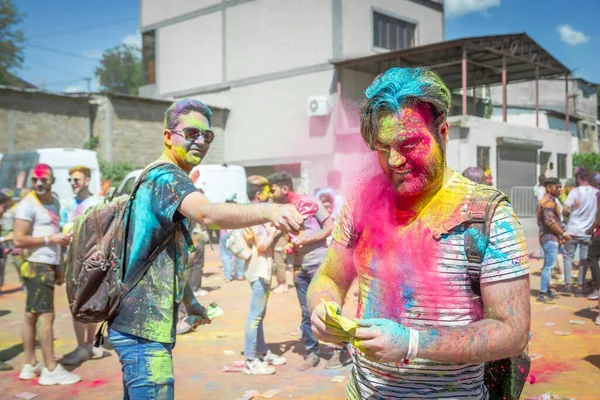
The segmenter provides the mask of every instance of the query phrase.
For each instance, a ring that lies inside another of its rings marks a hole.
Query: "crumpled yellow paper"
[[[341,310],[338,305],[334,302],[322,300],[325,306],[326,313],[327,319],[326,323],[335,327],[341,329],[348,334],[347,341],[353,344],[355,343],[354,335],[356,330],[359,326],[358,323],[352,320],[341,315]]]

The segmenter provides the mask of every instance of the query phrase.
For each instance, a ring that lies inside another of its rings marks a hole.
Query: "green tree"
[[[108,162],[100,158],[99,160],[100,171],[103,179],[107,179],[111,182],[111,186],[118,188],[118,187],[126,176],[129,173],[139,168],[130,164],[121,162],[115,163]]]
[[[574,153],[572,157],[573,161],[573,168],[580,166],[585,167],[588,171],[593,172],[600,172],[600,155],[596,153]]]
[[[11,72],[22,67],[23,57],[23,44],[25,40],[23,32],[19,27],[24,15],[20,13],[15,5],[11,0],[0,0],[0,84],[7,85],[17,85],[18,83]]]
[[[142,82],[142,75],[140,51],[138,47],[122,44],[104,52],[99,65],[94,72],[99,79],[101,90],[107,92],[132,95],[137,95]]]

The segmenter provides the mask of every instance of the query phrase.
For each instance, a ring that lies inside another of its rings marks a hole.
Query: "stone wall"
[[[159,157],[163,149],[163,124],[164,112],[171,103],[170,101],[148,99],[130,96],[95,94],[89,96],[74,96],[53,94],[37,91],[31,91],[8,88],[0,88],[0,153],[35,150],[40,148],[63,147],[82,148],[85,142],[93,136],[99,137],[97,151],[100,157],[113,162],[126,162],[136,166],[144,166]],[[224,130],[228,115],[228,110],[213,108],[212,123],[216,136],[204,163],[224,163]]]

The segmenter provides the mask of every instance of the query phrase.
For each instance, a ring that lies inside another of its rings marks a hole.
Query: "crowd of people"
[[[308,201],[314,211],[304,215],[297,206],[307,198],[295,192],[293,177],[282,171],[267,177],[254,175],[247,178],[247,194],[251,204],[212,203],[195,187],[191,173],[206,155],[215,136],[210,129],[211,109],[196,99],[177,100],[166,111],[163,133],[164,151],[158,162],[142,174],[129,210],[123,257],[124,283],[148,268],[122,299],[108,329],[108,339],[122,364],[124,399],[174,399],[172,350],[177,336],[212,322],[206,309],[195,297],[205,295],[201,288],[207,225],[221,227],[220,247],[225,281],[245,280],[249,283],[250,305],[244,335],[245,374],[269,375],[288,360],[267,349],[265,319],[269,294],[289,291],[285,272],[291,266],[300,312],[298,320],[306,355],[300,369],[306,371],[320,364],[319,341],[331,344],[337,349],[324,368],[338,368],[353,362],[347,390],[348,399],[414,398],[426,393],[429,398],[469,397],[474,399],[518,397],[522,387],[515,383],[486,386],[483,370],[520,356],[528,344],[530,321],[528,252],[522,228],[506,196],[493,188],[489,169],[469,169],[461,175],[446,164],[451,93],[435,72],[426,68],[393,68],[377,77],[367,90],[361,113],[361,134],[367,148],[377,155],[374,175],[357,178],[358,185],[343,198],[340,193],[341,174],[333,170],[328,176],[328,188],[316,190]],[[53,355],[54,287],[65,279],[61,265],[73,220],[100,201],[88,191],[89,169],[78,165],[69,172],[75,199],[63,210],[52,195],[53,171],[48,165],[38,165],[32,170],[31,190],[16,207],[11,241],[25,259],[19,269],[28,293],[23,330],[25,362],[19,377],[28,380],[40,375],[40,385],[73,384],[82,378],[57,364]],[[572,261],[577,247],[581,258],[577,295],[585,293],[585,267],[600,258],[600,241],[591,236],[599,227],[597,189],[591,186],[586,171],[576,172],[577,182],[558,211],[559,182],[545,178],[545,193],[539,205],[541,239],[546,253],[540,301],[549,302],[554,296],[546,280],[561,243],[564,255],[565,285],[570,287]],[[108,350],[90,345],[96,327],[73,321],[78,347],[61,361],[66,364],[104,356]],[[341,308],[354,281],[358,281],[358,318],[341,323]],[[34,355],[36,333],[41,340],[43,363]],[[0,212],[10,208],[9,196],[0,194]],[[190,254],[189,230],[197,250]]]
[[[591,174],[586,168],[576,167],[575,178],[567,180],[564,187],[558,179],[553,177],[539,176],[539,183],[534,189],[537,201],[537,215],[540,243],[544,260],[541,277],[540,292],[536,300],[543,303],[554,303],[558,296],[550,287],[552,272],[555,267],[560,276],[556,283],[560,286],[559,293],[564,296],[586,297],[590,300],[598,300],[598,288],[600,284],[600,236],[598,231],[600,227],[600,173]],[[575,258],[578,252],[579,263],[576,284],[572,285],[572,274]],[[588,269],[591,273],[592,280],[586,281]],[[600,326],[600,314],[595,321]]]

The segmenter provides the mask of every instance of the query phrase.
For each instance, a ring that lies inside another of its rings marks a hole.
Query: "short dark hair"
[[[470,167],[464,170],[462,174],[465,178],[466,178],[478,184],[483,184],[484,182],[484,178],[485,174],[483,170],[483,169],[476,167]]]
[[[575,170],[575,177],[578,178],[583,181],[589,181],[590,175],[588,170],[584,167],[577,167]]]
[[[198,112],[204,116],[205,116],[210,125],[212,112],[209,107],[200,101],[195,99],[180,99],[173,103],[165,112],[164,125],[165,129],[173,129],[179,124],[178,118],[182,115],[187,115],[193,112]]]
[[[540,185],[544,185],[544,184],[546,180],[546,176],[543,174],[538,177],[538,184]]]
[[[276,173],[275,173],[269,176],[268,179],[269,185],[278,184],[276,185],[283,186],[287,186],[289,190],[293,191],[294,189],[292,177],[289,173],[288,173],[284,171]]]
[[[247,178],[247,184],[246,189],[249,200],[254,200],[256,196],[256,193],[263,190],[263,188],[269,186],[269,181],[263,176],[254,175]]]

